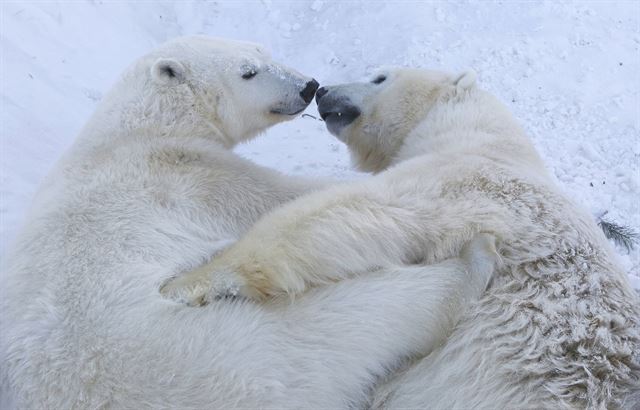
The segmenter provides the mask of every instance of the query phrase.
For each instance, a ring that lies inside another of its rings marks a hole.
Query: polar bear
[[[310,181],[287,177],[237,157],[229,149],[274,124],[294,117],[312,101],[318,82],[272,61],[262,48],[253,44],[192,36],[167,43],[135,62],[105,97],[75,143],[43,185],[17,243],[4,262],[0,292],[0,402],[6,407],[9,394],[18,408],[341,408],[364,401],[374,381],[409,356],[425,354],[442,341],[467,305],[482,295],[497,259],[490,236],[478,236],[459,257],[431,266],[388,267],[369,277],[342,282],[292,301],[276,299],[265,305],[239,300],[216,301],[204,309],[193,309],[162,297],[157,289],[171,277],[200,264],[248,230],[262,214],[320,186]]]
[[[278,209],[259,221],[248,233],[209,264],[183,276],[183,287],[194,284],[187,298],[205,298],[230,292],[261,300],[280,293],[297,294],[314,285],[333,282],[372,268],[419,261],[429,263],[457,254],[462,244],[478,231],[491,232],[503,241],[502,263],[487,294],[467,312],[445,345],[379,391],[375,404],[382,408],[507,408],[608,407],[631,406],[640,388],[640,303],[600,229],[583,209],[573,203],[555,186],[542,161],[514,118],[496,98],[477,87],[473,71],[459,75],[412,69],[381,70],[369,83],[356,83],[320,88],[316,95],[319,112],[331,133],[348,145],[358,168],[378,174],[369,179],[309,194]]]

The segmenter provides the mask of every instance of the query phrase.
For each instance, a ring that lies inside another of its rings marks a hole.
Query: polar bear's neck
[[[197,107],[194,94],[188,85],[173,88],[164,93],[158,93],[148,77],[139,67],[133,67],[124,74],[120,80],[105,97],[81,132],[79,139],[85,145],[103,144],[111,140],[123,138],[203,138],[231,149],[236,143],[216,126],[213,121],[206,120],[207,116],[194,111],[193,107]]]
[[[507,161],[516,159],[538,167],[543,167],[542,161],[521,127],[504,105],[489,93],[476,89],[471,91],[462,98],[458,98],[436,105],[409,135],[405,139],[393,163],[426,154],[448,154],[461,155],[470,151],[480,155],[486,154],[495,157],[500,157]]]

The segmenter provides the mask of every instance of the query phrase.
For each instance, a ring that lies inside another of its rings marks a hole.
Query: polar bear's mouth
[[[306,108],[306,106],[304,107],[292,112],[285,111],[280,109],[272,109],[270,112],[270,113],[278,115],[282,115],[293,116],[297,115],[303,112]]]
[[[324,100],[321,100],[318,105],[318,110],[321,117],[325,122],[327,128],[331,134],[338,136],[342,130],[353,122],[357,118],[362,114],[359,108],[351,104],[347,104],[342,101],[338,102],[330,102],[324,103]]]

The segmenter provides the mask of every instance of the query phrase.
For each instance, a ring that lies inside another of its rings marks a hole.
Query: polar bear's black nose
[[[329,90],[325,87],[322,87],[318,89],[316,93],[316,102],[318,102],[328,91]]]
[[[307,104],[311,102],[318,88],[319,84],[315,79],[313,79],[307,83],[305,87],[300,93],[300,95]]]

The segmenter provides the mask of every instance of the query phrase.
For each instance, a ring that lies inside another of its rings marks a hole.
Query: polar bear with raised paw
[[[249,43],[199,37],[173,40],[139,59],[127,70],[100,104],[74,145],[41,188],[17,242],[3,260],[0,283],[0,405],[27,409],[116,408],[343,408],[365,402],[374,380],[385,376],[405,358],[425,354],[443,342],[467,307],[483,294],[497,259],[492,237],[478,236],[459,257],[433,265],[397,266],[312,292],[294,300],[274,300],[265,305],[227,299],[196,310],[163,298],[157,289],[170,278],[201,264],[244,234],[263,214],[321,185],[315,182],[285,176],[242,159],[229,149],[276,123],[292,119],[311,102],[318,85],[314,80],[271,60],[262,47]]]
[[[182,278],[183,283],[198,282],[187,298],[202,300],[230,293],[260,299],[279,294],[300,294],[311,287],[334,282],[363,272],[400,263],[429,263],[453,256],[475,232],[490,232],[503,241],[503,266],[496,275],[489,293],[467,313],[445,345],[379,391],[375,404],[382,408],[536,408],[583,407],[600,408],[633,407],[640,388],[640,302],[605,237],[589,215],[556,187],[538,154],[513,116],[495,97],[477,87],[473,71],[458,75],[414,69],[383,69],[368,82],[319,88],[316,96],[319,112],[331,133],[347,145],[358,168],[377,174],[369,179],[312,193],[271,212],[211,263]]]

